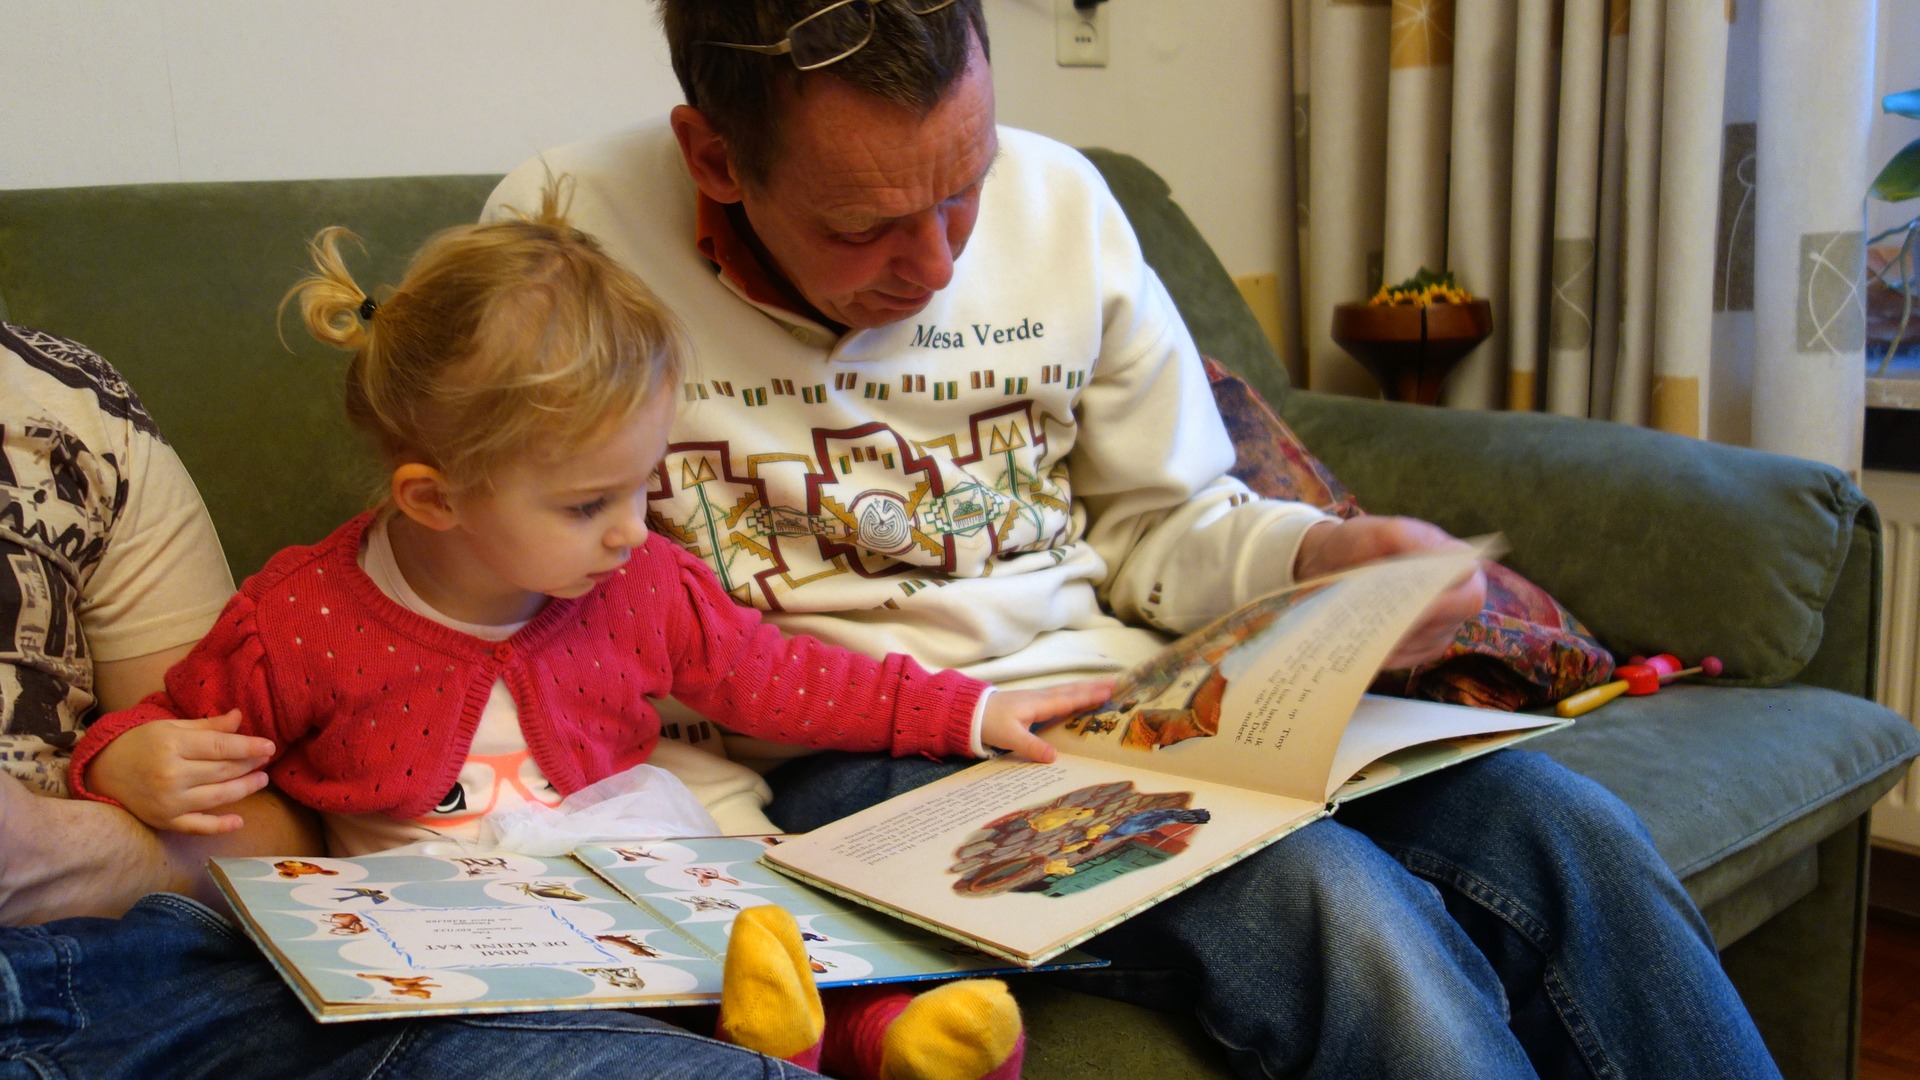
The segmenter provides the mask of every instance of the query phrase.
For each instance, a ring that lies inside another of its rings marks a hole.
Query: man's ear
[[[700,111],[691,106],[682,104],[673,108],[670,115],[670,124],[678,142],[692,179],[703,194],[719,203],[736,203],[742,199],[742,186],[736,175],[725,141]]]
[[[390,478],[390,497],[396,508],[415,522],[435,531],[451,529],[459,522],[451,504],[452,486],[440,471],[423,463],[411,462],[395,468]]]

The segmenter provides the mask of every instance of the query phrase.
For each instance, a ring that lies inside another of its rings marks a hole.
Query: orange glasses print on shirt
[[[433,811],[419,819],[420,823],[439,828],[462,825],[479,819],[492,812],[531,803],[552,807],[563,799],[541,773],[529,750],[523,748],[509,753],[495,754],[469,754],[456,783]],[[477,805],[484,791],[484,806]]]

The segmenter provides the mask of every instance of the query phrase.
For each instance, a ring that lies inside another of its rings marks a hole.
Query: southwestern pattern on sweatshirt
[[[986,685],[953,672],[930,673],[902,654],[875,660],[802,636],[789,638],[728,598],[703,562],[655,536],[609,581],[579,600],[552,599],[532,621],[504,642],[483,641],[409,612],[381,593],[355,560],[372,515],[361,515],[318,545],[284,550],[244,584],[200,646],[168,672],[165,690],[92,726],[73,755],[74,790],[99,800],[84,784],[86,764],[111,740],[140,723],[242,710],[245,733],[274,739],[279,752],[268,771],[276,786],[307,806],[335,815],[380,812],[409,819],[428,813],[455,782],[491,687],[503,679],[513,695],[529,751],[562,795],[648,759],[661,726],[652,700],[670,694],[737,730],[786,743],[900,754],[968,755],[974,706]]]

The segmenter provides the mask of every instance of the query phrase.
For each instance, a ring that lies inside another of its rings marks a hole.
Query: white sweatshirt
[[[646,281],[689,329],[695,359],[652,503],[655,527],[707,559],[738,599],[767,610],[778,625],[873,654],[904,651],[931,667],[956,667],[996,682],[1118,670],[1144,656],[1162,640],[1133,626],[1180,633],[1287,582],[1301,533],[1325,516],[1302,504],[1260,500],[1228,475],[1234,456],[1191,337],[1096,168],[1074,149],[1029,132],[1000,128],[1000,155],[983,189],[977,227],[947,288],[905,322],[841,335],[803,316],[750,301],[695,248],[695,189],[665,123],[551,151],[515,170],[494,191],[486,212],[536,207],[548,170],[574,178],[570,217]]]

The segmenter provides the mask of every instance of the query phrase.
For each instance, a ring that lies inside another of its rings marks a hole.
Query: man
[[[1067,147],[995,125],[986,28],[978,0],[661,0],[664,24],[686,99],[665,126],[549,152],[504,180],[489,206],[527,205],[548,171],[574,177],[573,219],[637,269],[687,324],[698,361],[653,499],[657,527],[709,560],[739,600],[765,608],[780,625],[871,652],[897,650],[1001,682],[1116,670],[1180,632],[1287,581],[1450,540],[1429,525],[1395,518],[1331,522],[1304,506],[1258,501],[1224,474],[1233,459],[1190,338],[1098,174]],[[1361,801],[1092,941],[1115,965],[1075,985],[1154,1006],[1192,1009],[1248,1075],[1770,1075],[1774,1067],[1721,972],[1702,922],[1628,810],[1596,786],[1532,754],[1506,752]],[[825,754],[774,771],[775,819],[806,829],[929,779],[950,766]],[[1435,655],[1483,594],[1477,575],[1451,591],[1397,650],[1390,667]]]
[[[7,508],[0,520],[0,547],[7,557],[0,573],[0,604],[7,612],[0,667],[0,924],[19,925],[72,915],[119,915],[148,892],[171,891],[211,900],[215,891],[203,865],[210,855],[257,851],[318,851],[319,839],[309,817],[270,792],[247,794],[245,831],[221,837],[159,836],[117,806],[65,799],[67,753],[90,710],[126,708],[159,686],[164,672],[206,632],[234,589],[211,521],[178,458],[115,371],[86,349],[38,331],[0,324],[0,415],[10,418],[0,433],[0,492]]]

